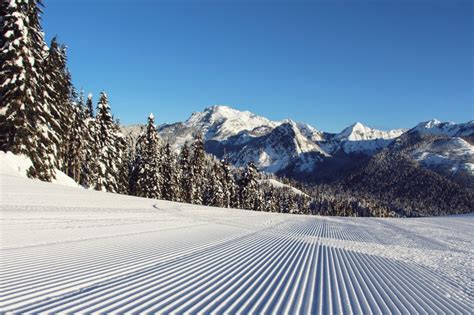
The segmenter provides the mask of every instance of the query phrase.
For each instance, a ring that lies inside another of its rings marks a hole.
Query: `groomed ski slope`
[[[474,224],[472,215],[413,219],[386,219],[298,216],[196,206],[117,195],[46,183],[3,174],[1,178],[1,207],[0,308],[3,312],[20,313],[181,313],[326,314],[330,313],[381,314],[469,314],[473,311],[472,288],[472,246]]]

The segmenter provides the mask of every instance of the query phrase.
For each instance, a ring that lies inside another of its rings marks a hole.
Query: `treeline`
[[[136,196],[161,199],[203,205],[232,208],[238,208],[264,211],[294,213],[307,213],[312,200],[308,195],[294,191],[291,187],[274,187],[264,174],[259,173],[255,165],[251,162],[244,168],[238,169],[233,167],[226,158],[221,161],[206,153],[202,135],[198,134],[191,144],[185,144],[179,152],[175,152],[170,143],[164,143],[158,135],[154,122],[154,116],[150,115],[145,129],[135,142],[134,150],[128,154],[130,158],[129,174],[129,193]],[[129,143],[134,143],[130,138]]]

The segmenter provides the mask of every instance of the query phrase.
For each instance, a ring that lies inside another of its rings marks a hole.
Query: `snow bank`
[[[27,173],[28,170],[32,165],[31,159],[24,155],[16,155],[11,152],[6,152],[0,151],[0,174],[4,175],[20,177],[24,178],[28,178]],[[56,175],[56,179],[53,179],[53,183],[65,186],[74,187],[81,187],[71,178],[61,171],[56,169],[55,171]]]
[[[72,178],[68,176],[64,173],[63,172],[56,169],[55,171],[56,173],[56,179],[54,179],[51,181],[55,184],[72,187],[82,188],[82,186],[78,185]]]
[[[0,174],[13,176],[17,176],[27,178],[27,171],[32,165],[31,160],[27,157],[23,155],[16,155],[10,152],[6,152],[0,151]]]

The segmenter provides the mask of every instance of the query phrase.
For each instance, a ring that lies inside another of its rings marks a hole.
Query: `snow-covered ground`
[[[88,313],[93,312],[115,313],[134,312],[297,314],[337,313],[382,314],[394,313],[465,314],[472,312],[472,241],[474,237],[474,219],[473,215],[412,219],[385,219],[300,216],[195,206],[112,194],[30,180],[17,175],[11,170],[0,175],[1,240],[0,247],[0,310],[6,312]]]

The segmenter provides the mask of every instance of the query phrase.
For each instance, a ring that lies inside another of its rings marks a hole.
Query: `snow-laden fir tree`
[[[180,201],[187,203],[192,203],[193,191],[195,186],[193,182],[194,178],[193,169],[191,163],[191,156],[189,148],[185,143],[180,153],[179,160],[179,165],[180,173],[179,182],[181,190]]]
[[[122,165],[122,160],[125,153],[124,140],[119,127],[112,117],[106,93],[102,92],[97,107],[97,115],[96,117],[97,133],[96,139],[98,148],[97,157],[97,172],[95,175],[95,189],[112,192],[119,192],[119,166]]]
[[[198,134],[195,139],[192,148],[193,153],[192,158],[191,164],[193,172],[193,178],[192,203],[197,204],[203,204],[203,190],[205,182],[204,174],[205,168],[206,159],[204,145],[204,141],[202,135]]]
[[[227,195],[225,191],[229,186],[224,187],[223,182],[224,184],[224,176],[223,169],[220,162],[215,162],[217,163],[212,163],[212,169],[213,177],[211,183],[212,194],[211,203],[213,206],[220,207],[227,207]]]
[[[82,186],[94,188],[98,172],[97,167],[98,169],[97,159],[99,150],[99,146],[97,142],[98,137],[97,126],[97,122],[93,114],[93,105],[92,94],[89,94],[87,98],[86,105],[84,112],[84,123],[86,128],[84,135],[84,158],[81,164],[81,178],[79,182]]]
[[[225,195],[223,189],[222,183],[223,179],[222,169],[219,162],[210,161],[206,166],[206,179],[205,183],[203,200],[203,204],[212,206],[221,207],[225,207]]]
[[[85,117],[88,118],[94,118],[94,112],[93,105],[92,94],[89,94],[87,98],[85,109]]]
[[[81,182],[82,166],[86,157],[87,149],[87,128],[84,110],[84,98],[82,90],[76,103],[73,107],[72,124],[67,132],[67,136],[65,158],[65,166],[68,176],[69,176],[79,183]]]
[[[274,212],[279,212],[279,210],[278,193],[274,187],[268,184],[267,184],[263,186],[263,187],[265,202],[265,211]]]
[[[56,156],[54,150],[54,144],[56,136],[50,126],[55,123],[49,112],[50,100],[49,89],[45,82],[45,63],[44,59],[47,49],[40,24],[40,0],[2,0],[0,4],[1,16],[0,57],[0,148],[4,151],[11,151],[16,154],[24,154],[32,160],[33,167],[28,170],[28,175],[42,180],[49,181],[55,177]]]
[[[141,197],[154,198],[161,198],[162,182],[162,175],[160,172],[160,163],[161,159],[160,154],[160,148],[161,146],[154,122],[154,117],[151,113],[148,118],[146,129],[138,138],[136,145],[135,159],[132,176],[136,181],[133,185],[134,194]]]
[[[128,146],[128,143],[121,133],[120,129],[120,125],[118,121],[116,121],[115,127],[118,135],[115,139],[115,146],[118,153],[119,151],[119,156],[116,163],[117,173],[117,188],[116,192],[122,194],[130,194],[130,181],[129,183],[130,175],[130,170],[132,161],[131,159],[134,154],[131,154],[132,148]]]
[[[222,189],[224,194],[224,202],[223,207],[229,208],[233,207],[234,208],[238,208],[239,206],[238,188],[235,181],[234,175],[232,171],[232,167],[229,162],[229,160],[226,155],[220,164],[222,177],[221,180]]]
[[[242,209],[256,210],[257,204],[257,197],[259,193],[258,184],[258,170],[253,162],[249,162],[245,169],[239,182],[240,196],[240,205]]]
[[[180,189],[178,181],[179,176],[178,171],[179,171],[176,164],[177,159],[169,143],[168,143],[162,148],[161,168],[161,172],[163,181],[162,188],[162,198],[166,200],[175,201],[179,200]]]
[[[77,108],[74,108],[74,96],[75,92],[72,83],[71,75],[67,67],[67,59],[65,46],[58,43],[55,36],[51,42],[48,54],[47,55],[45,65],[45,77],[46,83],[49,88],[48,94],[51,98],[49,106],[49,111],[52,117],[50,125],[56,136],[55,141],[55,149],[59,169],[66,173],[69,173],[66,157],[67,152],[70,145],[69,141],[72,136],[68,133],[76,131],[71,129],[75,119],[75,114],[77,114]]]

